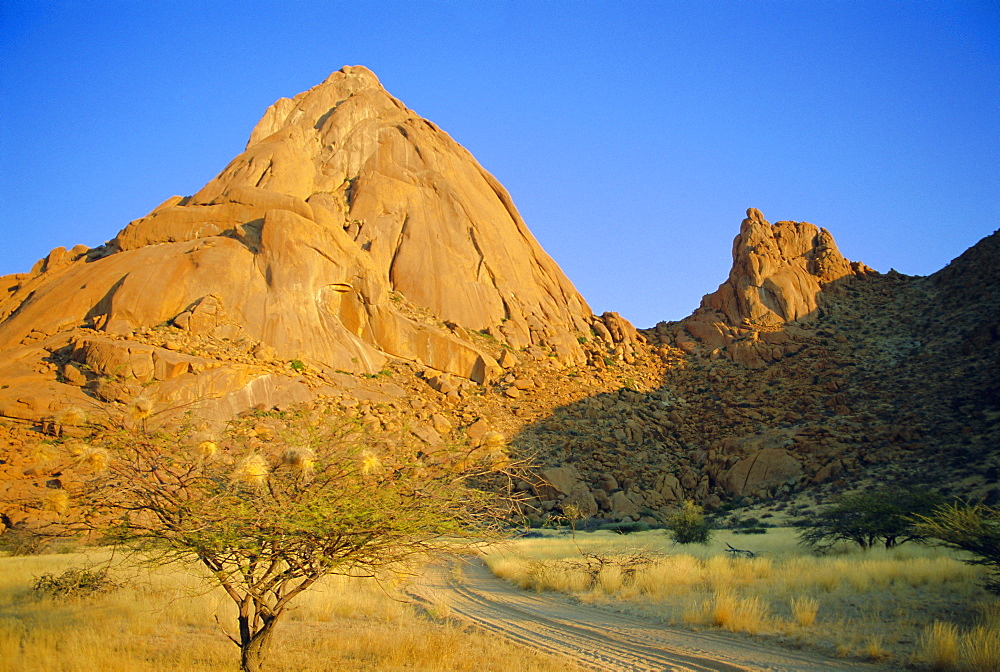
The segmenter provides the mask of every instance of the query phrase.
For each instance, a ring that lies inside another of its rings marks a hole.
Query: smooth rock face
[[[315,88],[272,105],[252,133],[246,151],[191,199],[169,200],[146,217],[132,222],[115,240],[122,250],[162,242],[191,239],[228,232],[255,247],[267,228],[288,228],[284,222],[255,232],[268,210],[294,213],[331,238],[320,250],[335,246],[335,259],[364,258],[365,269],[343,267],[338,282],[353,286],[361,276],[372,274],[360,293],[393,290],[442,319],[472,330],[497,329],[515,349],[543,340],[564,345],[579,359],[582,354],[575,340],[563,332],[588,331],[590,311],[582,297],[531,235],[503,187],[448,135],[389,95],[371,72],[362,67],[346,67]],[[298,234],[284,237],[302,240]]]
[[[97,250],[57,248],[28,273],[4,277],[0,286],[0,378],[15,356],[13,350],[73,329],[90,328],[123,338],[156,325],[171,324],[188,335],[249,342],[260,360],[300,361],[319,369],[371,374],[380,371],[387,357],[396,357],[477,382],[489,381],[501,372],[500,364],[460,334],[481,330],[515,349],[542,343],[568,364],[587,361],[577,335],[590,333],[593,318],[586,303],[529,232],[504,188],[449,136],[390,96],[364,67],[344,67],[315,88],[270,106],[252,133],[245,151],[194,196],[171,198],[121,231],[111,243]],[[154,381],[148,354],[138,354],[142,377]],[[435,320],[413,318],[419,311]],[[170,367],[161,356],[160,371]]]
[[[807,324],[817,316],[822,304],[822,294],[830,285],[875,272],[861,263],[849,261],[842,257],[829,231],[806,222],[781,221],[771,225],[756,208],[750,208],[733,245],[733,265],[728,278],[717,291],[704,297],[700,307],[680,324],[674,335],[674,345],[689,353],[719,349],[733,361],[757,368],[798,350],[797,328]]]

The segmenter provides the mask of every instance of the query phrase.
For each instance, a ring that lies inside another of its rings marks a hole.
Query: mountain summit
[[[145,394],[173,403],[201,396],[216,397],[243,390],[243,403],[268,402],[246,388],[270,389],[252,365],[296,361],[315,370],[375,374],[390,357],[412,361],[443,373],[483,383],[500,370],[498,362],[471,341],[469,331],[481,332],[515,350],[538,345],[569,365],[588,361],[583,345],[593,326],[610,341],[622,339],[622,329],[608,330],[530,233],[505,189],[459,143],[386,92],[372,71],[346,66],[313,89],[271,105],[253,131],[245,150],[194,196],[170,198],[147,215],[128,224],[109,244],[95,250],[58,248],[28,273],[4,277],[0,306],[0,373],[15,384],[0,412],[17,417],[36,417],[57,410],[59,397],[79,397],[65,383],[87,385],[104,400],[123,399],[133,393],[106,385],[108,377],[146,385]],[[227,340],[233,352],[254,355],[248,362],[229,363],[210,377],[199,375],[218,366],[181,360],[169,347],[200,336]],[[39,363],[55,352],[71,352],[73,370],[54,372]],[[145,335],[160,324],[182,331],[160,342]]]

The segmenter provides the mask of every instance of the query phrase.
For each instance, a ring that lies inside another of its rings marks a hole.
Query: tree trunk
[[[262,617],[263,624],[261,628],[255,632],[251,632],[249,617],[240,616],[239,620],[241,644],[241,672],[261,672],[264,668],[264,662],[269,654],[273,630],[278,618],[277,616]]]

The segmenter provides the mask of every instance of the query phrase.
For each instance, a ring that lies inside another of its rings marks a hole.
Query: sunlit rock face
[[[704,297],[698,310],[680,323],[674,334],[676,344],[689,352],[714,350],[744,364],[758,367],[798,350],[801,329],[816,317],[822,305],[824,292],[838,291],[838,286],[851,278],[875,273],[862,263],[848,261],[842,256],[828,231],[806,222],[781,221],[771,225],[756,208],[749,208],[733,245],[733,265],[728,278],[715,292]]]
[[[257,222],[268,209],[281,209],[307,219],[337,260],[352,260],[341,269],[341,281],[365,277],[369,299],[378,299],[378,290],[397,291],[442,319],[473,330],[495,329],[517,349],[546,337],[560,341],[579,356],[574,339],[561,337],[567,331],[586,330],[591,311],[562,272],[532,237],[504,188],[448,135],[385,92],[374,74],[362,67],[349,67],[335,73],[322,84],[291,99],[281,99],[271,106],[253,131],[246,150],[192,198],[166,203],[148,216],[129,225],[115,241],[124,250],[154,243],[190,239]]]
[[[529,232],[504,188],[449,136],[387,93],[373,73],[362,67],[345,67],[311,90],[273,104],[254,129],[244,152],[192,197],[172,197],[145,216],[130,223],[108,245],[95,250],[58,248],[29,273],[4,278],[0,298],[0,370],[18,360],[24,367],[6,374],[24,382],[40,373],[36,353],[16,352],[19,347],[74,348],[73,329],[90,328],[127,340],[143,330],[168,323],[190,336],[206,335],[246,344],[273,360],[299,360],[315,367],[358,373],[377,373],[390,356],[482,383],[500,370],[495,360],[467,339],[468,330],[482,331],[515,349],[541,344],[566,363],[584,363],[580,334],[590,335],[593,318],[584,299]],[[229,393],[249,375],[223,379],[213,394]]]

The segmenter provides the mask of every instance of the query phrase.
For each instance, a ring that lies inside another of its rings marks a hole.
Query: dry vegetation
[[[0,558],[0,669],[22,672],[89,672],[106,669],[165,672],[234,670],[234,645],[226,639],[221,626],[236,622],[233,603],[217,588],[210,590],[194,569],[177,565],[141,572],[118,563],[110,574],[127,585],[109,593],[74,599],[39,597],[31,588],[38,576],[110,559],[106,550],[87,553]],[[553,672],[576,669],[572,664],[532,652],[500,639],[470,630],[447,619],[447,603],[437,604],[430,615],[421,612],[401,597],[399,581],[377,584],[374,580],[330,576],[303,596],[278,629],[268,671],[321,672],[380,670]]]
[[[965,564],[953,551],[910,543],[894,549],[853,550],[844,546],[825,556],[813,556],[798,546],[793,530],[780,528],[751,538],[720,531],[708,546],[674,546],[661,530],[623,536],[605,532],[517,540],[493,549],[485,558],[494,573],[528,590],[570,592],[580,600],[695,628],[710,627],[762,636],[789,646],[807,646],[829,654],[921,669],[990,672],[1000,669],[1000,602],[982,588],[983,569]],[[726,543],[757,552],[755,558],[733,557],[725,551]]]

